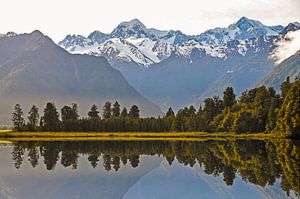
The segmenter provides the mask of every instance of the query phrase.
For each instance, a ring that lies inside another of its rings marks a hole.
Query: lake
[[[198,142],[182,141],[90,141],[16,142],[0,144],[0,198],[29,199],[77,199],[81,198],[88,199],[96,198],[107,199],[149,199],[161,198],[168,199],[211,198],[215,199],[224,198],[241,198],[245,199],[274,198],[299,198],[300,188],[300,142],[289,140],[233,140],[210,140]]]

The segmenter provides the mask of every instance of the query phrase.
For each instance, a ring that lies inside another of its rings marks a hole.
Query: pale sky
[[[62,39],[68,34],[80,34],[86,36],[95,29],[109,34],[120,22],[136,18],[142,21],[147,27],[151,27],[163,30],[180,30],[187,34],[199,34],[208,29],[216,27],[224,27],[236,21],[243,16],[258,20],[267,25],[286,25],[290,22],[296,21],[300,22],[300,0],[186,0],[182,1],[176,0],[107,0],[86,0],[82,1],[76,0],[1,0],[0,7],[0,33],[5,33],[9,31],[13,31],[17,33],[31,32],[37,29],[50,37],[57,42]]]

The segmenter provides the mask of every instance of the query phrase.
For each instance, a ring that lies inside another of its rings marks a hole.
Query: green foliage
[[[120,104],[116,101],[113,105],[112,112],[112,116],[115,117],[119,117],[120,115]]]
[[[233,131],[239,133],[247,133],[256,132],[257,130],[257,126],[258,122],[256,118],[252,116],[251,112],[248,110],[244,110],[244,109],[236,113],[233,122]]]
[[[166,115],[166,117],[174,117],[175,115],[175,114],[171,107],[170,107],[167,112]]]
[[[23,116],[23,114],[24,116],[23,111],[20,105],[21,104],[16,104],[14,108],[14,112],[12,113],[12,117],[11,119],[13,123],[13,129],[19,131],[21,131],[25,124],[25,120]]]
[[[96,104],[92,105],[91,109],[88,113],[89,118],[91,119],[95,119],[99,118],[99,114],[98,116],[99,112],[99,111],[96,110],[98,109],[96,105],[94,105]]]
[[[192,106],[182,108],[175,114],[171,107],[163,118],[157,117],[140,118],[140,111],[138,105],[133,105],[128,112],[125,106],[122,110],[120,105],[116,100],[112,107],[112,102],[106,102],[103,107],[103,119],[99,117],[99,113],[95,104],[88,113],[88,118],[79,118],[77,105],[65,106],[61,109],[61,121],[59,121],[58,115],[54,103],[48,103],[44,111],[44,115],[41,119],[40,126],[37,126],[38,116],[38,109],[34,105],[29,113],[29,122],[26,127],[23,117],[23,113],[20,105],[16,105],[13,115],[14,126],[16,130],[31,131],[36,131],[40,130],[45,131],[84,131],[127,132],[131,131],[135,132],[139,131],[152,132],[165,132],[176,131],[180,132],[189,131],[204,131],[209,132],[220,131],[242,133],[256,133],[260,132],[273,133],[284,136],[299,137],[300,111],[300,80],[296,79],[293,83],[288,80],[282,84],[282,95],[278,95],[273,88],[267,88],[263,86],[251,89],[243,93],[239,100],[236,100],[233,88],[228,87],[224,92],[223,100],[218,97],[209,98],[205,99],[203,109],[200,107],[198,111]]]
[[[139,111],[140,113],[138,106],[134,105],[130,108],[129,115],[128,113],[129,117],[135,118],[139,118],[140,114],[139,116]]]
[[[128,116],[128,112],[126,108],[127,107],[124,107],[121,113],[121,117],[127,117]]]
[[[291,87],[290,79],[291,78],[287,77],[286,81],[283,82],[281,86],[281,93],[283,100],[285,98]]]
[[[236,96],[234,92],[232,87],[227,87],[225,91],[224,90],[223,103],[224,107],[232,107],[236,102],[235,96],[236,98]]]
[[[30,131],[35,131],[38,125],[39,117],[38,108],[34,105],[33,105],[30,110],[28,114],[29,114],[28,119],[28,126]]]
[[[78,112],[78,108],[77,104],[72,104],[72,107],[66,106],[64,106],[61,110],[62,128],[62,130],[67,131],[72,131],[76,125],[76,121],[77,121],[79,117]]]
[[[103,111],[103,118],[106,119],[110,118],[112,115],[111,102],[107,102],[104,104]]]
[[[44,114],[42,118],[41,117],[42,123],[43,130],[48,131],[56,131],[60,129],[59,113],[58,113],[54,103],[50,103],[50,102],[46,104],[46,108],[44,110]]]
[[[300,82],[298,79],[297,81],[290,85],[290,89],[289,90],[286,94],[282,105],[279,111],[276,124],[276,131],[286,136],[293,137],[300,137]]]

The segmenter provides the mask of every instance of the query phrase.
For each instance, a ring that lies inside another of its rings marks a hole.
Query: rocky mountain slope
[[[260,85],[272,86],[273,87],[277,90],[281,89],[280,88],[281,83],[286,80],[288,76],[292,82],[296,77],[300,77],[300,50],[296,52],[296,53],[279,64],[275,66],[275,68],[270,72],[261,80]]]

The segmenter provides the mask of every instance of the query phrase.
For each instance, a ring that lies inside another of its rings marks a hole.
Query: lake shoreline
[[[128,141],[132,140],[159,141],[199,141],[216,139],[220,140],[221,139],[225,140],[232,139],[287,139],[283,137],[278,137],[278,135],[263,133],[241,134],[237,134],[233,132],[223,133],[225,132],[216,132],[212,133],[204,132],[22,132],[4,131],[0,131],[0,138],[4,140],[17,141],[68,141],[85,140],[89,141],[96,140],[121,140]]]

